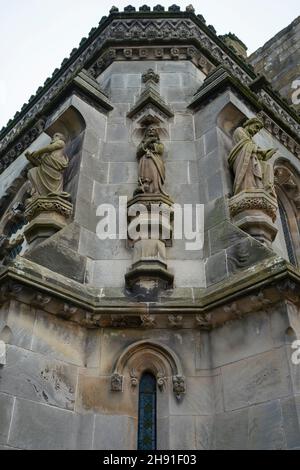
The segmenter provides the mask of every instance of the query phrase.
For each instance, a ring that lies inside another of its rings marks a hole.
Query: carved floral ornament
[[[138,387],[140,379],[145,371],[150,371],[157,379],[157,386],[161,392],[167,389],[168,383],[172,383],[174,393],[178,401],[181,401],[186,392],[186,388],[185,377],[183,376],[181,364],[176,354],[168,347],[159,343],[150,341],[140,341],[128,347],[122,354],[118,360],[114,372],[111,377],[111,391],[116,392],[122,392],[127,381],[133,389]]]

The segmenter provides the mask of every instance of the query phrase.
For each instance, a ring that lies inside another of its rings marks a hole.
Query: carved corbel
[[[142,326],[145,328],[153,328],[157,325],[156,324],[155,316],[148,314],[144,314],[146,315],[142,315],[141,318]]]
[[[116,392],[122,392],[123,390],[123,379],[125,378],[117,373],[114,373],[111,378],[111,391]]]
[[[41,293],[40,293],[36,295],[32,303],[37,307],[43,308],[44,307],[50,303],[52,299],[51,297]]]
[[[134,389],[135,388],[138,386],[138,377],[137,373],[135,369],[132,369],[130,373],[130,377],[131,385]]]
[[[200,315],[196,315],[196,320],[198,327],[199,327],[204,330],[206,330],[208,331],[212,329],[212,315],[210,314],[198,314]]]
[[[183,325],[183,317],[180,315],[170,315],[168,318],[169,323],[171,327],[176,328],[181,328]]]
[[[74,306],[70,304],[66,303],[63,306],[61,313],[60,311],[60,316],[65,319],[68,320],[74,315],[76,314],[78,310],[77,307]]]
[[[177,400],[180,401],[182,400],[184,395],[185,395],[186,391],[185,377],[183,376],[174,376],[173,379],[173,391],[175,395]]]

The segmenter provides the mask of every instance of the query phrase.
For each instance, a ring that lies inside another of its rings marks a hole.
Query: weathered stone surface
[[[195,416],[170,416],[169,420],[170,426],[169,430],[170,436],[170,449],[191,450],[196,450],[197,446],[196,433],[196,420]]]
[[[217,415],[215,421],[215,427],[214,448],[220,450],[247,450],[248,442],[249,410],[247,408],[239,411],[225,413]]]
[[[39,353],[49,358],[65,362],[65,363],[80,366],[85,366],[85,355],[86,333],[81,327],[57,318],[55,318],[38,310],[36,321],[34,327],[31,347],[32,351]]]
[[[70,249],[65,243],[63,238],[61,241],[59,233],[41,243],[30,251],[26,256],[26,258],[53,271],[79,282],[84,282],[86,265],[86,260],[75,251],[76,250]]]
[[[178,261],[170,260],[168,264],[170,271],[174,272],[176,287],[204,287],[205,285],[204,263],[199,260],[197,261],[190,260],[184,261]]]
[[[257,73],[264,75],[270,80],[275,89],[279,91],[285,98],[299,110],[299,103],[296,102],[299,95],[297,84],[293,86],[293,83],[299,79],[299,61],[300,51],[299,47],[300,31],[300,18],[298,17],[287,27],[278,33],[263,46],[256,51],[249,57],[249,61],[254,67]]]
[[[208,258],[205,264],[206,280],[207,286],[220,282],[226,278],[228,274],[227,267],[226,251],[224,250],[209,258]]]
[[[219,378],[220,377],[190,377],[186,378],[186,387],[188,392],[180,404],[173,399],[170,403],[170,414],[179,416],[212,416],[216,410],[216,396],[220,391],[221,384]]]
[[[194,141],[194,134],[193,117],[190,115],[182,115],[178,114],[175,118],[175,123],[171,127],[171,139],[173,142],[176,141]]]
[[[270,321],[272,316],[264,312],[256,313],[242,318],[242,319],[231,322],[218,329],[213,330],[210,335],[211,339],[210,348],[211,346],[211,359],[213,368],[220,367],[227,364],[231,364],[255,355],[269,351],[274,347],[274,342],[271,334]]]
[[[135,449],[137,440],[137,420],[126,416],[120,416],[98,415],[95,419],[94,448],[94,450],[122,450]]]
[[[228,263],[228,270],[230,274],[234,274],[239,271],[255,265],[263,260],[274,256],[274,253],[266,247],[258,242],[251,237],[247,237],[249,238],[242,239],[231,246],[226,250],[227,257]]]
[[[0,394],[0,444],[6,444],[7,442],[12,416],[14,400],[14,398],[10,396],[2,394]]]
[[[8,308],[7,307],[8,313],[6,321],[6,326],[10,328],[11,332],[10,344],[22,348],[30,349],[30,346],[32,341],[32,337],[36,314],[35,308],[12,300]]]
[[[298,397],[292,398],[282,399],[281,402],[282,411],[283,419],[283,424],[285,437],[288,449],[292,449],[300,447],[300,417],[299,413],[300,409],[300,400],[299,395]]]
[[[22,398],[47,404],[52,405],[70,410],[74,410],[75,392],[77,377],[77,371],[75,367],[71,366],[67,366],[62,363],[29,351],[11,346],[8,346],[7,357],[7,364],[4,368],[0,369],[0,392],[13,395]]]
[[[214,419],[212,416],[206,417],[208,416],[196,416],[196,450],[213,450],[213,439]]]
[[[228,203],[226,199],[222,197],[222,198],[211,201],[205,204],[205,230],[209,230],[225,221],[229,221],[229,216]]]
[[[127,240],[100,240],[97,235],[97,234],[83,228],[81,231],[80,239],[79,252],[82,256],[88,257],[94,260],[111,260],[113,254],[114,260],[132,260],[132,250],[127,247]]]
[[[249,442],[248,446],[249,450],[282,450],[286,448],[286,444],[283,429],[282,416],[282,412],[279,400],[249,408]]]
[[[242,360],[232,364],[223,367],[222,371],[224,390],[225,409],[229,411],[254,404],[286,396],[291,392],[291,386],[285,353],[282,349],[278,349],[263,353],[248,359]]]
[[[71,412],[59,409],[54,407],[25,400],[16,399],[15,410],[8,444],[26,450],[73,450],[77,449],[88,450],[92,448],[94,416],[86,416],[82,417]]]
[[[225,249],[229,249],[230,245],[234,245],[237,243],[241,244],[243,239],[247,238],[247,234],[246,234],[240,230],[231,223],[227,221],[220,223],[209,230],[210,253],[213,255]]]
[[[100,160],[92,155],[86,152],[83,159],[82,164],[82,175],[84,175],[91,180],[94,180],[101,184],[105,184],[108,183],[109,175],[109,162],[104,162]],[[85,188],[88,190],[88,187]]]
[[[163,418],[158,418],[157,423],[157,450],[172,450],[170,446],[170,435],[169,437],[170,430],[169,421],[169,417],[165,417]]]

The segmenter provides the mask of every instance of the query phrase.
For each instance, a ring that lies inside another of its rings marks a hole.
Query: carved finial
[[[128,6],[127,5],[124,9],[124,12],[135,12],[136,10],[136,8],[131,5]]]
[[[170,11],[168,12],[179,12],[180,10],[180,6],[173,4],[174,5],[170,6],[168,10]]]
[[[191,13],[195,13],[195,9],[191,3],[190,6],[189,4],[186,8],[186,11]]]
[[[160,82],[160,76],[154,72],[154,71],[151,67],[150,69],[149,69],[142,75],[142,79],[143,83],[148,83],[146,82],[152,81],[157,84]]]
[[[158,12],[163,12],[165,11],[165,7],[161,5],[158,5],[154,7],[153,10],[153,11]]]
[[[151,11],[151,8],[149,7],[150,6],[144,5],[140,7],[139,10],[141,12],[147,12]]]
[[[119,11],[119,10],[116,6],[112,6],[109,13],[111,14],[116,13],[120,12]]]

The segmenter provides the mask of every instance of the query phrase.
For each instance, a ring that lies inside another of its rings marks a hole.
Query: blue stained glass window
[[[297,262],[293,243],[289,227],[287,214],[284,207],[282,203],[279,198],[278,202],[282,226],[288,255],[290,263],[294,265],[295,266],[297,266]]]
[[[156,415],[157,389],[155,377],[149,373],[145,373],[140,381],[139,398],[139,412],[138,435],[138,450],[156,450],[157,430]]]

